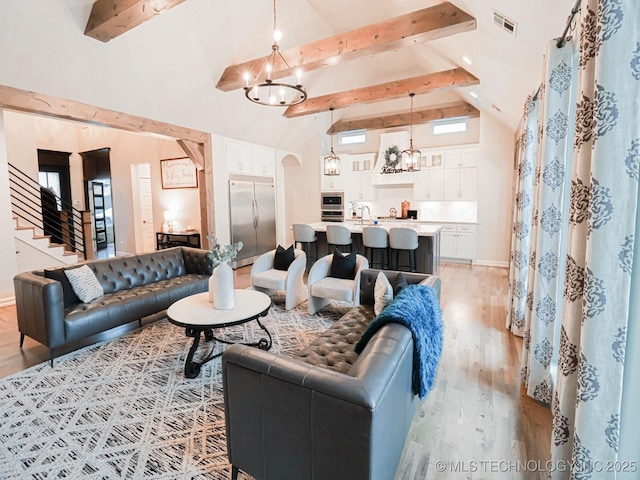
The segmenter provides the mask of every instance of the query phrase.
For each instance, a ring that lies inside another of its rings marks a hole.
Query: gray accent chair
[[[52,269],[52,273],[64,277],[63,271],[86,264],[91,268],[103,289],[104,295],[87,304],[80,302],[65,306],[65,296],[70,292],[64,292],[61,281],[46,277],[43,270],[20,273],[14,277],[14,284],[18,325],[21,336],[20,343],[21,348],[26,335],[50,348],[50,360],[52,367],[56,349],[70,343],[136,320],[141,324],[141,318],[166,310],[172,303],[186,296],[207,291],[212,268],[207,251],[188,247],[176,247],[150,253],[91,261]]]
[[[395,227],[389,229],[389,245],[391,253],[391,267],[399,271],[399,254],[406,251],[409,255],[409,267],[412,272],[415,272],[417,263],[416,254],[419,244],[419,239],[416,230],[411,228]]]
[[[353,349],[373,317],[374,285],[379,270],[364,270],[361,275],[360,290],[360,305],[351,309],[339,320],[293,357],[277,354],[237,344],[228,347],[222,357],[223,385],[228,456],[232,467],[232,479],[236,480],[240,469],[259,480],[393,480],[418,401],[412,390],[413,341],[410,331],[400,324],[386,324],[373,337],[359,356]],[[440,296],[440,278],[434,276],[406,273],[407,282],[431,285]],[[399,272],[386,271],[392,281]]]

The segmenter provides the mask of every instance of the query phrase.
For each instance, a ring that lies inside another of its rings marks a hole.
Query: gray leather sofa
[[[75,297],[69,286],[63,287],[61,281],[46,277],[43,270],[21,273],[14,277],[14,282],[18,325],[21,336],[20,347],[26,335],[49,347],[51,365],[55,356],[55,349],[72,342],[136,320],[140,322],[143,317],[163,311],[180,298],[207,290],[212,268],[207,255],[208,251],[186,247],[176,247],[151,253],[84,262],[92,269],[104,291],[103,296],[89,303],[69,303],[69,295]],[[64,277],[64,270],[78,267],[80,265],[70,265],[47,271],[46,275],[52,277]]]
[[[366,269],[361,274],[360,303],[293,358],[241,345],[229,346],[222,356],[227,445],[229,460],[232,465],[232,478],[236,478],[240,469],[260,480],[365,480],[393,480],[418,400],[412,391],[413,340],[410,331],[400,324],[387,324],[377,332],[358,357],[353,348],[374,316],[372,304],[375,280],[379,270]],[[440,296],[440,278],[432,276],[404,273],[409,283],[423,283],[433,286]],[[398,272],[386,272],[391,279]]]

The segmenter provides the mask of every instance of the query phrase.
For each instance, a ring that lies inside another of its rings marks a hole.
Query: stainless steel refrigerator
[[[244,245],[238,255],[237,262],[238,266],[250,264],[260,255],[276,247],[276,227],[275,190],[272,178],[252,177],[246,177],[233,175],[229,181],[231,232],[232,243],[242,241]]]

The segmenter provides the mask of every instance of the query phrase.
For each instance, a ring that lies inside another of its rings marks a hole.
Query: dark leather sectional
[[[79,267],[75,264],[46,271],[41,270],[18,274],[14,280],[18,326],[21,334],[21,346],[25,334],[50,348],[51,365],[55,357],[55,349],[72,342],[142,318],[166,310],[172,303],[186,296],[207,291],[212,268],[206,250],[184,247],[178,247],[145,254],[85,262],[94,272],[104,291],[103,296],[89,303],[72,303],[75,296],[68,285],[49,277],[60,278],[64,282],[64,270]]]
[[[236,478],[240,469],[261,480],[313,479],[350,480],[388,480],[394,478],[405,441],[418,401],[412,390],[413,341],[410,331],[400,324],[386,324],[372,338],[359,356],[352,350],[374,315],[372,304],[375,280],[379,270],[367,269],[361,273],[360,303],[294,357],[281,355],[241,345],[229,346],[223,355],[223,383],[228,455],[233,467],[232,477]],[[440,296],[440,277],[417,274],[405,274],[409,283],[422,283],[432,285]],[[386,272],[388,277],[394,277],[398,272]]]

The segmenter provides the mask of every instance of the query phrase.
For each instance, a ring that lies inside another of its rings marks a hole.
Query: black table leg
[[[185,363],[184,371],[185,377],[190,378],[190,379],[195,378],[200,374],[201,364],[193,361],[194,355],[199,345],[201,331],[196,329],[187,329],[186,336],[192,336],[194,339],[191,347],[188,353]]]
[[[188,327],[185,331],[186,337],[193,337],[193,342],[186,357],[184,371],[185,377],[191,379],[196,378],[199,374],[203,365],[215,358],[221,356],[223,352],[214,354],[215,346],[215,342],[219,342],[228,345],[238,343],[229,341],[214,336],[212,328],[198,328]],[[244,344],[265,350],[269,350],[272,345],[272,337],[266,326],[261,323],[259,317],[254,317],[259,326],[266,334],[267,338],[261,338],[256,342]],[[193,360],[195,353],[199,346],[201,333],[203,333],[206,341],[215,341],[209,353],[202,361],[198,362]],[[267,312],[265,311],[264,316]]]

